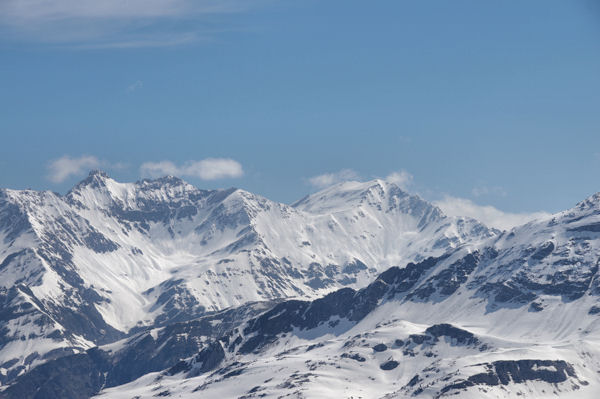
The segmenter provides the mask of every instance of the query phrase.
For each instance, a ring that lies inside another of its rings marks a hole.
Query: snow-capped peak
[[[50,315],[65,322],[60,327],[90,342],[101,342],[140,327],[187,319],[209,312],[254,301],[300,296],[311,298],[345,286],[360,287],[365,285],[379,272],[390,266],[402,265],[429,255],[440,255],[467,242],[479,242],[495,233],[475,221],[444,217],[438,208],[390,183],[381,180],[342,183],[312,195],[292,206],[275,202],[241,189],[201,190],[173,176],[122,184],[100,171],[94,171],[64,196],[46,192],[8,192],[0,211],[0,280],[6,288],[17,281],[25,281],[38,301],[48,304]],[[51,345],[32,349],[41,352],[55,348]]]
[[[590,210],[592,209],[596,210],[600,210],[600,192],[597,192],[584,200],[578,203],[575,207],[575,208],[583,211],[584,210]]]
[[[412,196],[403,190],[398,185],[379,179],[364,182],[354,181],[347,181],[338,183],[315,193],[307,196],[291,205],[300,210],[318,214],[341,211],[361,205],[378,207],[383,210],[401,202],[405,198],[410,197],[414,200],[424,203],[418,196]],[[433,207],[430,203],[426,205]]]
[[[89,186],[93,188],[98,188],[106,185],[106,181],[112,180],[107,173],[101,170],[96,169],[89,172],[88,176],[84,179],[75,185],[71,191],[74,191]]]
[[[464,366],[481,365],[480,355],[497,372],[508,352],[491,348],[532,332],[525,345],[541,340],[560,340],[546,348],[559,348],[563,340],[588,336],[598,325],[600,285],[597,278],[600,249],[600,193],[592,196],[574,208],[500,234],[473,219],[445,216],[438,208],[388,181],[344,182],[315,193],[290,206],[239,189],[201,190],[173,176],[130,183],[118,182],[96,170],[63,197],[50,192],[7,190],[0,191],[0,302],[9,333],[0,336],[0,383],[13,381],[21,371],[44,362],[60,351],[79,351],[116,340],[148,327],[158,349],[157,337],[169,335],[167,325],[219,314],[221,310],[260,301],[300,297],[307,300],[329,294],[312,304],[295,300],[259,317],[268,329],[289,317],[293,322],[276,335],[258,334],[247,326],[212,346],[218,354],[240,360],[263,338],[264,351],[281,346],[269,359],[284,360],[291,341],[316,339],[318,344],[308,356],[333,348],[338,360],[331,365],[355,362],[373,365],[384,381],[417,359],[434,365],[399,374],[408,393],[420,393],[413,376],[417,372],[441,393],[448,387],[443,373],[428,374],[452,349],[450,360],[472,354]],[[490,337],[504,336],[504,340],[482,338],[440,322],[486,330]],[[532,367],[563,367],[565,362],[536,357]],[[382,341],[370,333],[401,326]],[[339,306],[350,306],[350,312],[323,313]],[[312,318],[305,325],[294,322],[297,316]],[[331,342],[323,334],[342,334]],[[462,366],[445,368],[452,376]],[[523,330],[520,326],[531,321],[534,326]],[[467,337],[467,347],[455,341]],[[537,350],[527,350],[527,356],[535,355]],[[281,380],[274,388],[288,386]],[[218,329],[218,319],[209,325]],[[450,333],[447,340],[437,336]]]

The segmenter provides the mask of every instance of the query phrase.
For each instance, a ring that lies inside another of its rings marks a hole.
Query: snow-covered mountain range
[[[88,397],[99,392],[106,398],[168,396],[201,397],[437,397],[455,394],[494,397],[592,396],[600,390],[599,304],[600,286],[596,278],[600,256],[600,194],[591,197],[570,210],[501,233],[470,218],[446,217],[439,208],[383,180],[341,183],[286,206],[239,189],[202,191],[174,177],[120,184],[97,170],[63,196],[49,192],[2,190],[0,196],[0,379],[5,387],[0,398]]]

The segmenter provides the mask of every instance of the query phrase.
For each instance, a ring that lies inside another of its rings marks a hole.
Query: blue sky
[[[64,193],[92,167],[104,169],[117,180],[130,181],[169,170],[198,186],[208,188],[238,186],[282,202],[291,202],[322,185],[341,179],[395,176],[409,189],[431,200],[464,200],[513,213],[563,210],[600,189],[600,8],[594,0],[508,0],[493,2],[477,0],[402,1],[168,0],[107,0],[100,5],[91,0],[5,0],[0,6],[0,187],[50,189]]]

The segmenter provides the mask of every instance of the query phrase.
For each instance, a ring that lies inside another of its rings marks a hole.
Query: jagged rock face
[[[487,386],[509,385],[510,383],[519,384],[529,381],[538,381],[545,382],[549,384],[556,384],[564,382],[571,377],[576,379],[577,376],[572,366],[568,363],[562,360],[547,360],[528,359],[516,361],[510,360],[497,361],[476,366],[483,366],[487,372],[471,375],[465,380],[457,381],[442,388],[440,392],[440,396],[462,390],[479,385]]]
[[[18,378],[10,387],[0,394],[1,399],[33,399],[37,398],[52,399],[88,398],[102,389],[120,385],[134,380],[146,374],[171,368],[177,372],[182,372],[177,367],[181,359],[193,357],[195,365],[203,372],[217,366],[223,358],[215,355],[216,349],[223,349],[216,340],[244,322],[271,307],[272,303],[253,303],[234,309],[227,310],[189,321],[144,331],[116,343],[90,349],[84,352],[75,354],[64,353],[57,359],[52,359]]]
[[[0,362],[18,360],[0,379],[41,362],[47,350],[70,348],[80,352],[95,345],[114,341],[145,326],[159,326],[186,320],[214,311],[255,301],[295,296],[313,298],[343,286],[358,287],[365,285],[385,268],[445,252],[465,243],[490,238],[498,233],[473,220],[445,217],[439,209],[391,184],[377,180],[365,183],[345,183],[308,197],[292,206],[277,203],[241,190],[200,190],[174,177],[119,184],[102,172],[94,171],[64,196],[49,192],[0,190],[0,294],[12,298],[10,291],[17,285],[24,288],[19,300],[29,303],[37,323],[18,312],[10,312],[14,325],[27,326],[1,331]],[[9,344],[24,335],[40,337],[39,346],[32,340],[28,354]],[[28,364],[23,361],[36,352]]]
[[[478,286],[477,295],[488,299],[490,312],[505,307],[533,304],[532,311],[541,311],[544,307],[544,297],[559,297],[564,302],[572,302],[586,295],[597,297],[600,293],[596,277],[600,258],[600,232],[594,231],[595,224],[600,222],[600,197],[596,195],[582,202],[572,209],[552,216],[544,220],[531,222],[503,234],[488,244],[487,252],[494,255],[492,259],[482,261],[472,275],[473,287]]]
[[[49,363],[43,364],[36,368],[34,373],[25,374],[21,383],[12,386],[0,394],[0,398],[61,398],[86,399],[101,389],[104,385],[104,373],[108,368],[108,364],[102,353],[96,350],[91,350],[89,354],[79,354],[63,357]]]
[[[501,322],[496,313],[471,317],[471,322],[476,321],[478,333],[449,323],[420,325],[394,317],[406,314],[397,300],[377,302],[370,312],[352,320],[352,310],[360,307],[367,292],[380,292],[375,296],[381,300],[396,288],[384,282],[382,276],[373,284],[384,288],[378,291],[370,287],[354,293],[347,288],[312,302],[287,301],[278,305],[202,347],[197,354],[165,371],[152,381],[145,379],[118,388],[103,391],[102,398],[117,398],[159,392],[175,397],[192,398],[198,395],[209,397],[225,396],[251,398],[256,397],[275,398],[287,395],[326,398],[334,394],[368,397],[400,398],[409,397],[436,398],[458,395],[470,398],[541,397],[550,394],[575,394],[579,397],[593,398],[600,384],[596,376],[599,369],[597,346],[591,340],[582,353],[582,342],[549,341],[539,344],[539,329],[520,329],[520,342],[481,333],[485,325],[484,320],[491,324]],[[511,308],[519,321],[527,320],[527,312]],[[436,305],[426,304],[434,312]],[[552,336],[550,331],[542,337]],[[447,314],[438,318],[454,316]],[[519,329],[517,324],[510,329]]]
[[[331,383],[331,375],[347,376],[343,380],[347,386],[335,385],[335,392],[345,392],[349,384],[353,393],[362,392],[365,397],[442,397],[458,393],[486,397],[505,397],[503,387],[509,385],[518,396],[537,397],[552,389],[568,392],[579,390],[588,393],[600,386],[589,381],[600,369],[600,363],[589,363],[599,356],[592,327],[598,320],[583,307],[577,311],[560,309],[561,297],[556,297],[555,313],[566,312],[576,323],[568,322],[561,333],[577,337],[573,340],[552,339],[562,319],[546,317],[553,325],[549,326],[530,321],[531,313],[518,307],[489,313],[476,295],[463,299],[459,307],[453,301],[465,293],[463,286],[450,294],[437,297],[436,301],[424,301],[411,294],[427,286],[439,268],[480,262],[489,258],[479,252],[462,261],[454,255],[429,258],[403,268],[392,268],[383,273],[370,285],[358,291],[344,288],[312,301],[289,300],[275,305],[228,311],[219,314],[142,333],[117,346],[109,345],[100,349],[102,356],[93,357],[95,349],[87,352],[95,368],[89,368],[89,385],[93,386],[98,371],[105,374],[105,388],[126,383],[147,372],[163,370],[158,377],[105,391],[105,397],[134,397],[136,393],[159,392],[162,396],[193,397],[201,391],[203,396],[270,397],[307,392],[318,398]],[[39,367],[17,380],[4,394],[7,399],[33,397],[22,396],[32,382],[39,381],[52,385],[57,377],[48,373],[49,368]],[[62,359],[50,362],[76,378],[82,378],[77,370],[69,371]],[[456,320],[477,326],[479,334],[454,324]],[[413,323],[428,318],[452,321],[426,325]],[[524,322],[537,327],[521,328]],[[504,330],[488,333],[498,326]],[[587,345],[587,351],[581,352],[582,345]],[[410,312],[417,305],[417,312]]]

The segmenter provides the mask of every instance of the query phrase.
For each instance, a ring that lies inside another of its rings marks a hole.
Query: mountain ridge
[[[201,190],[173,176],[120,184],[103,172],[95,170],[63,196],[47,191],[3,190],[0,196],[0,274],[5,301],[16,309],[25,306],[31,308],[26,315],[16,311],[5,318],[16,327],[4,332],[0,354],[11,366],[5,367],[5,382],[43,361],[48,353],[76,352],[117,339],[141,328],[186,320],[243,303],[293,297],[314,298],[340,287],[365,285],[382,269],[433,254],[439,254],[470,241],[486,239],[499,233],[473,220],[444,217],[439,209],[387,182],[348,183],[359,200],[332,200],[332,211],[307,212],[300,203],[293,206],[278,203],[240,189]],[[24,284],[32,295],[9,291],[19,284]],[[22,335],[31,336],[25,350],[18,343]],[[317,206],[316,193],[306,203]],[[338,197],[346,195],[342,184]]]
[[[94,172],[64,196],[43,192],[0,191],[0,322],[0,398],[33,398],[39,388],[47,398],[85,398],[95,394],[110,399],[161,396],[194,397],[200,391],[208,397],[278,397],[282,395],[325,397],[346,392],[348,396],[399,398],[410,396],[436,398],[457,394],[467,397],[541,397],[551,392],[562,397],[591,397],[600,387],[600,318],[600,282],[600,194],[594,194],[569,209],[500,233],[468,218],[447,217],[436,207],[382,180],[340,183],[286,206],[239,189],[203,191],[173,177],[120,184],[101,172]]]

